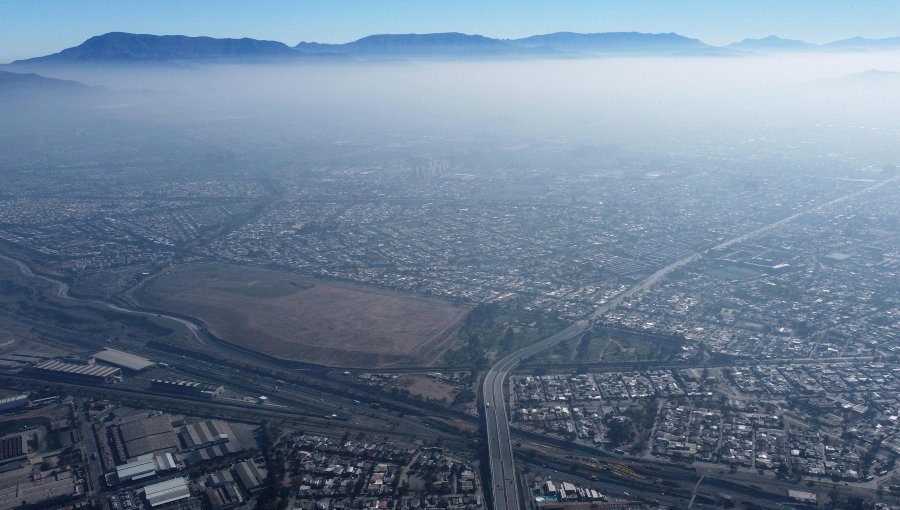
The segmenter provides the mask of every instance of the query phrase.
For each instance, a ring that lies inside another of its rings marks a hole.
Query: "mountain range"
[[[274,41],[266,41],[247,38],[237,39],[220,39],[208,37],[192,37],[180,35],[154,35],[114,32],[92,37],[79,45],[53,54],[13,62],[13,65],[44,64],[121,64],[150,63],[270,61],[296,58],[299,54],[283,43]]]
[[[879,39],[870,39],[858,37],[836,41],[824,44],[815,44],[799,40],[785,39],[773,35],[759,39],[747,39],[727,45],[726,48],[741,51],[768,53],[803,52],[860,52],[893,51],[900,50],[900,37]]]
[[[5,95],[22,92],[80,92],[87,93],[104,91],[103,87],[91,87],[75,81],[58,79],[45,77],[34,73],[28,73],[24,74],[4,71],[0,71],[0,91]]]
[[[652,34],[632,32],[598,33],[582,33],[561,32],[516,39],[496,39],[483,36],[452,33],[381,35],[373,35],[345,44],[326,44],[302,42],[293,48],[306,54],[334,54],[358,57],[367,56],[393,57],[398,56],[435,56],[458,57],[499,56],[545,56],[550,57],[596,55],[633,55],[637,54],[672,55],[689,53],[700,54],[713,54],[728,51],[676,34]]]
[[[280,42],[251,39],[223,39],[177,35],[154,35],[113,32],[89,38],[80,45],[52,54],[13,62],[11,67],[23,69],[62,65],[105,64],[109,65],[124,64],[188,65],[197,63],[240,62],[280,62],[378,60],[418,58],[567,58],[593,56],[730,56],[764,53],[806,52],[855,52],[900,50],[900,38],[868,39],[858,37],[821,45],[773,36],[760,39],[748,39],[722,47],[710,45],[698,40],[673,33],[655,34],[632,32],[585,33],[560,32],[515,39],[501,39],[459,33],[397,34],[371,35],[345,44],[327,44],[312,42],[302,42],[293,47]]]
[[[107,88],[96,86],[89,86],[76,81],[51,78],[32,73],[19,73],[0,71],[0,107],[8,114],[11,108],[23,108],[33,113],[36,109],[47,110],[66,108],[71,106],[76,108],[96,106],[118,96]]]
[[[727,47],[734,50],[756,52],[785,52],[790,51],[797,52],[814,51],[820,47],[814,44],[799,40],[785,39],[772,35],[767,37],[758,39],[745,39],[739,42],[729,44]]]

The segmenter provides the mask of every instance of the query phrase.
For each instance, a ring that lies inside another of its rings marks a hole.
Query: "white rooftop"
[[[98,360],[131,370],[138,371],[148,368],[156,364],[147,359],[136,355],[114,349],[107,348],[93,355]]]
[[[155,484],[149,485],[144,488],[146,498],[152,507],[189,497],[190,491],[186,478],[180,477]]]

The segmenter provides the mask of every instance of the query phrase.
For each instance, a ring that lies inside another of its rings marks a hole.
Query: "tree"
[[[789,468],[787,464],[783,462],[779,463],[779,464],[776,469],[777,473],[777,476],[781,478],[785,478],[788,476],[789,472]]]
[[[633,440],[635,434],[630,420],[620,417],[612,419],[608,425],[608,437],[614,444],[619,445],[627,443]]]
[[[515,334],[512,327],[508,326],[505,331],[504,336],[503,342],[502,346],[503,350],[509,350],[513,348],[515,338]]]

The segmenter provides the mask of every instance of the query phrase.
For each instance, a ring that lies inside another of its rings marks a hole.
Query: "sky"
[[[590,32],[625,31],[674,32],[718,45],[772,34],[819,43],[857,36],[875,38],[900,36],[900,2],[893,0],[485,0],[188,0],[0,0],[0,62],[49,54],[79,44],[91,36],[114,31],[157,34],[206,35],[216,37],[247,37],[280,41],[290,45],[303,41],[340,43],[377,33],[465,32],[503,38],[514,38],[559,31]]]

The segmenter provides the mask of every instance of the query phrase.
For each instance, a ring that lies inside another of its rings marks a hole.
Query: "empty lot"
[[[458,325],[469,309],[438,300],[315,279],[285,272],[220,264],[188,264],[170,268],[132,292],[135,301],[144,306],[191,316],[203,321],[215,335],[227,341],[279,358],[335,366],[361,367],[430,364],[453,342]]]

